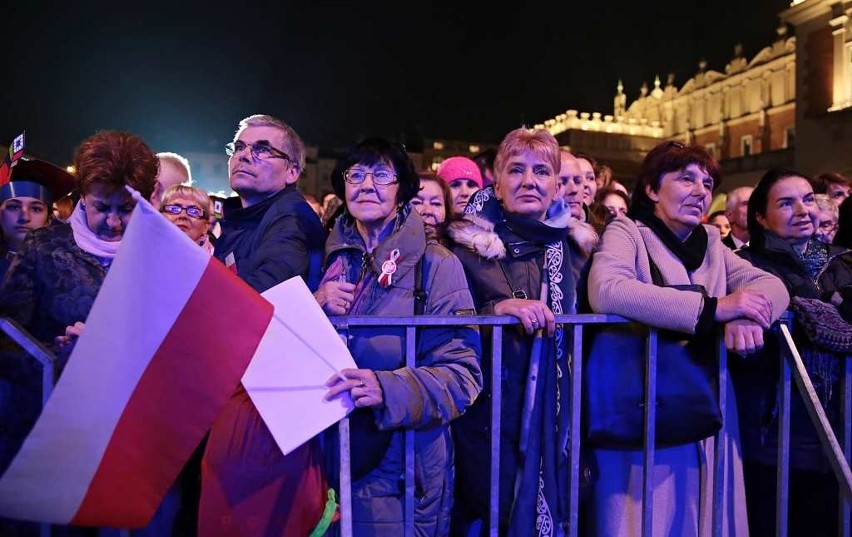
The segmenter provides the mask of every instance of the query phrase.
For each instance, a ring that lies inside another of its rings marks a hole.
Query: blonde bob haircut
[[[181,198],[192,200],[203,210],[204,218],[209,218],[210,214],[210,207],[211,203],[209,195],[203,189],[193,186],[178,184],[170,187],[165,191],[162,199],[161,206],[173,204],[174,200]]]
[[[552,168],[554,176],[560,172],[560,147],[554,136],[545,130],[530,129],[523,127],[509,132],[499,145],[494,162],[494,173],[498,178],[504,175],[506,165],[511,159],[529,151],[549,164]]]

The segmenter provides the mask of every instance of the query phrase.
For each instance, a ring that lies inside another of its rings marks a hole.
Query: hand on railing
[[[715,316],[715,320],[719,322],[726,322],[744,318],[750,319],[766,329],[770,328],[772,312],[772,305],[769,299],[763,292],[752,289],[740,289],[728,295],[717,299],[717,306]]]
[[[494,311],[496,315],[510,315],[519,319],[522,323],[527,333],[532,334],[540,328],[544,330],[545,335],[549,336],[555,334],[556,323],[554,314],[544,302],[536,300],[522,299],[513,299],[504,300],[495,304]]]
[[[725,324],[724,336],[726,348],[730,351],[743,355],[751,354],[761,349],[764,344],[763,334],[764,330],[761,325],[749,319],[738,319]]]

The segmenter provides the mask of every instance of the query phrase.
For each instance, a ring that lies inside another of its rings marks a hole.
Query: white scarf
[[[104,259],[113,259],[122,241],[105,241],[101,239],[89,228],[84,207],[81,200],[77,204],[69,220],[72,229],[75,242],[81,249],[97,257]]]

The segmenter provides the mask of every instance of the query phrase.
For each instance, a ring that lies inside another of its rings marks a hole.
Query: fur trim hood
[[[451,222],[448,227],[448,234],[453,241],[472,250],[486,259],[502,259],[506,257],[506,246],[495,228],[496,223],[503,219],[502,209],[494,194],[493,187],[489,186],[477,192],[469,203],[463,219]],[[549,227],[568,229],[568,236],[576,245],[584,256],[588,257],[597,244],[599,237],[592,226],[572,218],[566,208],[562,208],[544,222]]]

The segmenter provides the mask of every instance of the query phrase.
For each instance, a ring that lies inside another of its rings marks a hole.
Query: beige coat
[[[702,294],[653,286],[648,258],[650,254],[667,285],[702,284],[710,296],[721,297],[741,288],[754,288],[763,291],[772,301],[773,321],[777,320],[788,306],[789,297],[783,284],[778,278],[752,266],[722,244],[717,228],[705,225],[708,235],[707,253],[701,266],[690,274],[680,261],[648,227],[641,223],[621,217],[609,224],[594,255],[589,277],[589,300],[594,312],[620,315],[657,327],[693,333],[704,303]],[[713,448],[712,438],[698,443],[656,450],[655,487],[653,517],[653,536],[710,536],[712,516]],[[601,536],[635,536],[641,534],[642,451],[594,450],[601,472],[593,494],[592,511],[585,534]],[[748,530],[735,396],[728,376],[726,418],[727,441],[725,447],[725,502],[723,535],[748,536]],[[730,360],[740,359],[731,353]]]

